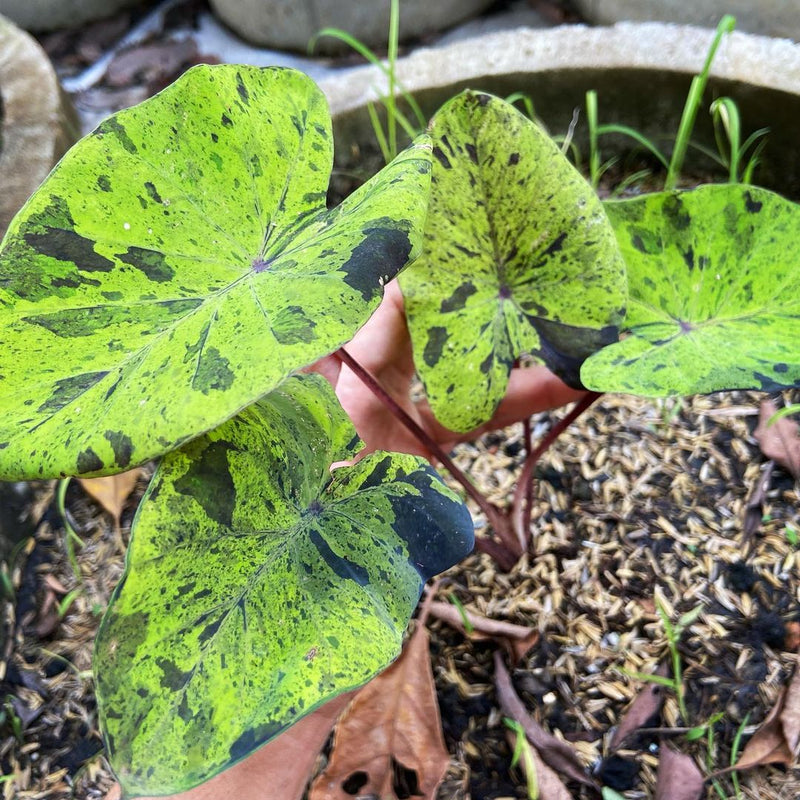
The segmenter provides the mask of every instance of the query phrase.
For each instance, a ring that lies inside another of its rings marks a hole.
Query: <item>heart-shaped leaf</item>
[[[211,429],[276,386],[284,377],[339,347],[367,320],[382,296],[382,285],[417,254],[429,193],[430,152],[424,138],[333,211],[325,210],[326,190],[332,164],[332,135],[325,97],[307,76],[292,70],[223,65],[195,67],[156,97],[109,118],[67,154],[12,224],[0,250],[0,478],[11,479],[71,474],[100,475],[128,469]]]
[[[768,391],[800,384],[800,271],[796,247],[800,237],[800,207],[767,190],[750,186],[724,184],[704,186],[692,191],[649,194],[630,200],[608,201],[605,207],[615,228],[627,264],[630,296],[626,324],[630,335],[586,360],[581,375],[586,386],[597,391],[614,391],[648,396],[705,393],[728,389],[756,389]]]
[[[210,433],[165,456],[142,503],[134,527],[124,575],[99,632],[94,657],[100,711],[112,763],[126,791],[133,796],[167,794],[187,789],[244,757],[327,700],[368,680],[399,654],[403,633],[426,580],[467,554],[473,545],[472,522],[463,504],[420,457],[376,452],[353,465],[329,471],[331,463],[352,458],[361,442],[325,380],[313,375],[292,377],[264,399]]]
[[[452,430],[467,431],[489,419],[506,391],[510,370],[520,354],[529,353],[575,386],[581,362],[599,347],[616,340],[625,302],[624,268],[611,227],[596,195],[544,132],[503,100],[468,90],[450,101],[434,117],[429,128],[435,145],[430,210],[426,226],[423,256],[400,277],[414,350],[415,363],[437,420]]]

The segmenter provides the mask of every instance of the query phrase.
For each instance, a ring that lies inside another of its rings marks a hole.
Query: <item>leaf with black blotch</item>
[[[424,136],[336,208],[326,210],[326,193],[333,157],[331,122],[325,97],[307,76],[294,70],[230,65],[197,66],[153,98],[109,117],[68,152],[13,221],[0,249],[0,479],[107,475],[133,468],[217,426],[275,387],[283,378],[347,343],[379,304],[385,283],[414,258],[420,247],[430,185],[430,148]]]
[[[245,757],[324,702],[369,680],[398,655],[405,629],[426,580],[468,554],[473,544],[473,525],[465,506],[421,457],[375,451],[353,465],[330,470],[330,464],[351,460],[362,445],[327,381],[317,375],[295,376],[227,423],[164,457],[148,489],[133,526],[125,571],[98,633],[94,656],[99,711],[113,768],[129,796],[168,794],[188,789]]]
[[[608,201],[604,205],[616,231],[627,267],[630,297],[626,322],[627,336],[590,357],[581,368],[582,380],[588,389],[651,396],[685,395],[731,389],[755,389],[767,391],[800,385],[800,271],[797,267],[797,242],[800,238],[800,206],[764,189],[743,185],[715,184],[691,190],[648,194],[632,199]]]
[[[332,700],[300,720],[283,734],[266,745],[243,762],[209,780],[192,796],[197,797],[198,793],[205,798],[229,797],[238,798],[252,795],[255,775],[259,786],[280,787],[280,800],[301,800],[305,793],[306,786],[314,773],[317,759],[335,724],[338,716],[352,699],[353,693],[345,693]],[[122,800],[120,783],[115,783],[103,800]]]
[[[431,197],[422,256],[400,276],[416,365],[436,418],[451,431],[468,431],[489,420],[506,392],[510,372],[517,357],[526,352],[574,386],[580,386],[579,366],[589,354],[617,339],[626,299],[624,267],[614,235],[598,197],[543,130],[505,101],[486,94],[466,91],[451,100],[434,115],[429,128],[434,150]]]

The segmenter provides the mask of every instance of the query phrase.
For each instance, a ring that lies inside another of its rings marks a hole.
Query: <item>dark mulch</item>
[[[509,574],[500,573],[486,555],[474,555],[448,573],[442,597],[454,593],[467,608],[538,629],[541,640],[513,672],[515,686],[536,719],[574,744],[585,763],[611,787],[651,795],[657,761],[656,736],[645,736],[608,760],[608,735],[642,685],[630,672],[651,672],[668,656],[664,631],[655,609],[655,596],[674,616],[702,604],[704,611],[681,640],[691,726],[703,724],[720,711],[710,749],[706,738],[690,744],[678,735],[674,741],[710,770],[728,765],[735,733],[748,713],[745,741],[775,702],[795,662],[786,627],[799,619],[800,555],[788,530],[800,531],[799,488],[779,467],[772,468],[770,485],[754,523],[747,504],[766,466],[752,437],[758,396],[739,393],[660,403],[620,397],[606,397],[562,438],[540,464],[534,515],[535,547]],[[17,601],[12,653],[6,663],[1,694],[6,712],[0,748],[3,770],[17,798],[101,798],[111,783],[97,729],[90,671],[92,638],[124,559],[110,518],[72,484],[67,494],[67,515],[84,544],[76,553],[82,584],[75,600],[55,623],[45,610],[54,588],[58,600],[80,584],[68,557],[60,514],[50,505],[22,567],[14,573]],[[438,796],[444,800],[525,797],[524,781],[511,762],[493,683],[492,646],[471,641],[437,621],[432,626],[432,662],[452,766]],[[458,458],[497,500],[507,497],[521,458],[517,429],[459,448]],[[744,797],[785,798],[800,793],[800,772],[764,767],[742,778]],[[670,695],[656,726],[681,726],[675,701]],[[143,482],[123,516],[125,537]],[[723,777],[719,785],[733,797],[731,778]],[[540,433],[549,423],[549,414],[535,421]],[[575,786],[575,798],[590,798],[586,790]]]

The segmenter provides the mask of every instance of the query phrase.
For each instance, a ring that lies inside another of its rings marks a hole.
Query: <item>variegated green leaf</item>
[[[529,353],[575,386],[581,361],[598,348],[616,339],[625,301],[624,269],[612,230],[596,195],[544,132],[507,103],[485,94],[465,92],[452,100],[435,115],[430,128],[434,146],[433,180],[423,256],[400,277],[414,350],[415,363],[437,419],[450,429],[466,432],[489,419],[505,393],[510,370],[520,354]]]
[[[768,391],[800,385],[800,269],[797,252],[800,239],[800,207],[767,190],[744,185],[710,185],[692,191],[649,194],[630,200],[606,202],[606,209],[617,233],[628,268],[630,296],[626,338],[588,358],[581,373],[584,382],[590,389],[653,396],[705,393],[728,389],[756,389]]]
[[[361,443],[329,386],[317,375],[290,377],[282,386],[217,429],[164,457],[135,520],[125,573],[98,634],[94,657],[100,712],[112,764],[130,796],[169,794],[191,787],[241,759],[330,698],[367,681],[399,654],[403,633],[426,580],[467,554],[472,546],[472,522],[465,507],[421,457],[377,452],[350,466],[329,470],[330,463],[352,458]]]
[[[283,378],[348,341],[380,301],[383,284],[417,254],[429,191],[430,146],[421,140],[334,211],[324,208],[333,155],[330,120],[324,96],[306,75],[290,70],[225,65],[196,67],[154,98],[111,117],[69,152],[13,222],[0,249],[0,476],[4,479],[78,474],[101,475],[130,468],[209,430],[276,386]]]

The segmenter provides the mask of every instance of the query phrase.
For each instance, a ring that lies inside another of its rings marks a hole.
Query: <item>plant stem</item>
[[[523,551],[527,549],[528,543],[528,533],[532,516],[533,498],[533,480],[525,480],[519,496],[519,503],[516,502],[516,492],[514,502],[509,513],[512,525]],[[523,421],[523,433],[525,444],[526,463],[533,448],[533,429],[530,418]]]
[[[336,354],[391,412],[450,473],[476,503],[486,516],[489,524],[500,535],[506,521],[502,511],[484,497],[469,480],[466,475],[453,461],[436,440],[434,440],[380,384],[364,367],[349,354],[345,348],[341,347]]]
[[[598,392],[587,392],[580,400],[576,402],[572,409],[550,429],[535,449],[527,451],[526,459],[515,490],[510,513],[513,528],[518,540],[523,543],[523,552],[527,547],[532,507],[532,502],[526,503],[526,496],[532,496],[532,480],[535,467],[539,460],[563,431],[585,412],[603,394]]]

